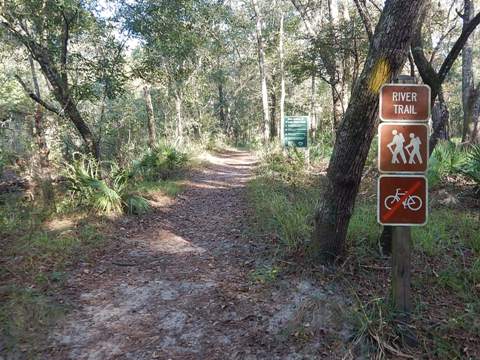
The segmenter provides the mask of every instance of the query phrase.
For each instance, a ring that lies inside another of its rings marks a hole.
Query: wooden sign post
[[[420,226],[426,224],[428,212],[428,182],[424,175],[428,166],[428,128],[425,122],[429,120],[431,112],[430,99],[430,88],[426,85],[407,84],[386,84],[381,88],[379,116],[383,123],[379,126],[378,164],[380,172],[389,175],[381,175],[378,181],[377,210],[377,217],[380,224],[392,226],[392,293],[395,310],[407,318],[412,311],[411,283],[411,233],[410,226]]]

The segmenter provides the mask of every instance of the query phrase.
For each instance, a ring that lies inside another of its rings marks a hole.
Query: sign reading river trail
[[[380,108],[379,115],[381,120],[386,121],[413,121],[417,122],[426,121],[430,118],[430,96],[431,92],[430,87],[426,85],[408,84],[386,84],[382,86],[380,93]]]
[[[308,140],[309,118],[308,116],[284,116],[283,133],[284,131],[283,138],[284,146],[289,147],[306,148],[308,145]]]

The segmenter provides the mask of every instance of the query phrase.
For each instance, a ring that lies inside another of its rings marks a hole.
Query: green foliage
[[[147,197],[156,193],[156,192],[160,192],[167,195],[167,196],[174,197],[183,190],[184,186],[177,181],[171,180],[157,180],[153,181],[146,180],[138,182],[134,185],[136,191],[142,194]]]
[[[261,155],[261,164],[259,167],[259,172],[264,175],[273,178],[277,178],[289,184],[295,185],[296,184],[300,184],[305,180],[306,172],[306,161],[304,153],[296,148],[283,149],[276,147],[266,147]]]
[[[102,171],[101,166],[102,164],[89,157],[82,155],[78,155],[78,159],[71,164],[66,164],[66,171],[65,176],[68,181],[68,187],[71,197],[77,205],[84,206],[92,209],[99,213],[105,214],[126,212],[132,214],[141,214],[149,210],[149,206],[147,200],[131,191],[131,182],[135,174],[130,170],[121,169],[114,163],[109,163],[110,167],[107,171]]]
[[[476,183],[477,187],[480,187],[480,144],[478,144],[473,146],[469,149],[464,162],[460,169],[461,173]]]
[[[275,266],[271,265],[272,266],[264,265],[254,270],[250,275],[251,279],[255,282],[257,282],[263,284],[270,283],[274,282],[277,278],[279,272],[279,268]]]
[[[370,202],[357,202],[354,212],[349,224],[347,237],[350,243],[355,249],[356,255],[360,258],[376,253],[377,249],[377,241],[381,229],[377,222],[375,207],[377,205]]]
[[[310,155],[310,160],[312,164],[318,161],[322,161],[330,158],[333,151],[333,141],[332,137],[330,133],[325,133],[319,135],[315,140],[315,142],[309,147]]]
[[[466,160],[467,156],[467,152],[453,142],[447,141],[443,141],[438,143],[434,150],[432,155],[429,160],[429,167],[427,175],[429,180],[430,186],[435,186],[447,176],[458,174]]]
[[[278,239],[279,250],[290,252],[295,252],[303,249],[310,237],[312,229],[311,224],[308,220],[313,214],[314,206],[311,195],[306,192],[302,194],[293,191],[269,180],[265,178],[258,178],[249,183],[248,188],[250,201],[256,210],[256,214],[258,221],[259,230],[270,234],[276,239]]]
[[[147,180],[166,179],[180,169],[185,166],[188,161],[188,155],[185,153],[177,149],[174,146],[161,144],[156,147],[147,151],[140,161],[134,162],[133,167],[135,172],[138,172],[143,178]]]

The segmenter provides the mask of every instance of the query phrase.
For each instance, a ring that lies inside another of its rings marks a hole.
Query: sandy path
[[[271,285],[260,286],[252,282],[250,274],[257,267],[262,248],[247,236],[247,205],[245,185],[251,176],[255,160],[249,152],[230,151],[211,156],[209,166],[192,175],[186,190],[167,206],[157,208],[151,215],[141,219],[128,219],[118,225],[119,238],[116,245],[93,266],[80,270],[69,285],[74,298],[74,309],[52,335],[52,345],[45,354],[48,359],[126,359],[283,359],[334,358],[330,345],[349,335],[341,322],[337,321],[336,303],[340,301],[329,291],[306,280],[284,278]],[[314,323],[315,332],[303,342],[291,336],[293,327],[298,322]],[[317,315],[310,319],[302,319],[303,310],[313,307]]]

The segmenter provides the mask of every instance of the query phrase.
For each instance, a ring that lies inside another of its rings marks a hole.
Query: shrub
[[[459,174],[467,158],[467,152],[452,142],[448,141],[442,141],[437,144],[429,161],[428,177],[431,185],[434,186],[447,176]]]
[[[278,178],[287,183],[294,185],[303,181],[306,174],[306,161],[304,153],[296,148],[288,149],[284,151],[278,148],[267,148],[262,155],[262,159],[259,171],[264,175],[271,177]]]
[[[146,199],[133,193],[131,186],[131,181],[136,173],[131,169],[120,169],[116,163],[99,163],[92,158],[82,155],[77,154],[77,160],[72,164],[67,164],[65,175],[68,182],[68,190],[73,201],[77,205],[91,208],[97,212],[105,214],[126,212],[132,214],[140,214],[145,212],[149,209],[149,205]],[[107,170],[101,171],[101,164],[107,165]]]
[[[476,183],[477,188],[480,188],[480,145],[475,145],[470,148],[467,153],[466,158],[463,164],[460,169],[460,172],[467,177],[472,180]]]
[[[170,145],[160,145],[155,148],[147,151],[140,161],[134,163],[133,167],[135,172],[143,176],[145,180],[165,179],[171,176],[176,171],[183,167],[187,163],[188,159],[187,154]]]
[[[309,147],[310,155],[310,159],[312,163],[330,158],[333,151],[333,145],[334,141],[332,133],[328,132],[323,133],[319,132],[316,137],[315,142]]]

